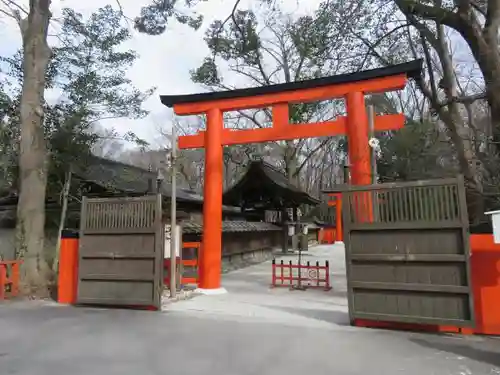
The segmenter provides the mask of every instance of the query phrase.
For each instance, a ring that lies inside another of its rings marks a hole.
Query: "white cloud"
[[[148,100],[145,107],[152,112],[148,118],[141,120],[118,120],[108,121],[103,125],[115,127],[120,132],[133,131],[139,136],[152,141],[158,136],[158,125],[168,125],[172,117],[169,111],[159,102],[158,94],[169,94],[194,93],[201,91],[200,87],[190,81],[189,70],[196,68],[207,54],[208,50],[203,40],[204,29],[212,20],[223,19],[229,15],[235,0],[210,0],[201,4],[197,9],[206,18],[203,26],[200,30],[195,31],[186,26],[172,22],[165,33],[159,36],[149,36],[133,31],[133,38],[128,42],[126,47],[135,50],[141,56],[129,71],[128,76],[139,89],[146,89],[156,85],[157,91],[153,97]],[[8,55],[13,53],[22,46],[18,27],[13,20],[0,16],[0,55]],[[57,18],[63,7],[70,7],[86,16],[104,5],[102,0],[52,0],[52,8],[53,17]],[[317,8],[319,0],[300,1],[296,0],[282,0],[282,5],[286,11],[301,14],[310,12]],[[148,4],[149,0],[119,0],[126,16],[133,18],[140,13],[141,6]],[[250,7],[255,8],[256,1],[248,0],[241,2],[241,8]],[[57,23],[53,23],[51,33],[57,32]],[[117,8],[117,2],[110,0],[106,2]],[[57,98],[58,93],[50,93],[51,99]],[[24,1],[26,8],[28,1]],[[56,40],[52,37],[51,42]]]

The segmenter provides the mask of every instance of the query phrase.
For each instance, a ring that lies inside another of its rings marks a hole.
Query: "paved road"
[[[390,375],[397,374],[420,375],[481,375],[500,374],[500,340],[481,337],[443,336],[354,328],[348,325],[340,275],[335,290],[327,294],[323,292],[295,292],[267,289],[269,265],[259,265],[227,275],[224,283],[230,293],[220,296],[199,296],[190,300],[167,304],[162,313],[65,307],[45,302],[21,302],[0,304],[0,375],[15,374],[32,375],[115,375],[197,374],[224,375],[293,375],[298,374],[323,375]],[[342,273],[341,262],[333,268],[333,274]],[[321,256],[323,248],[319,248],[316,255]]]
[[[104,310],[51,306],[40,306],[36,303],[0,305],[0,374],[47,375],[88,374],[99,375],[208,374],[221,375],[280,374],[390,375],[394,374],[439,375],[500,374],[500,340],[471,337],[443,337],[373,330],[341,329],[327,329],[315,327],[303,327],[260,322],[228,320],[213,316],[186,316],[179,312],[161,313],[118,310]]]

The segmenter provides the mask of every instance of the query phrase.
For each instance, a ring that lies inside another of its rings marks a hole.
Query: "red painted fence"
[[[182,264],[183,268],[188,267],[194,269],[194,275],[181,277],[181,285],[190,284],[198,284],[198,257],[201,244],[200,242],[184,242],[182,248],[183,246],[183,255],[185,255],[185,250],[190,249],[195,250],[193,254],[187,259],[182,259]],[[170,279],[169,275],[170,265],[170,257],[164,260],[164,284],[168,287],[170,284]],[[176,257],[176,263],[179,267],[180,261],[180,257]]]
[[[318,232],[318,242],[321,244],[334,244],[336,241],[336,228],[332,227],[328,228],[321,228]]]
[[[0,300],[7,298],[14,297],[18,295],[19,291],[20,265],[22,261],[17,260],[15,261],[0,261]]]
[[[285,264],[282,259],[278,264],[273,258],[272,265],[272,287],[294,287],[299,285],[306,288],[321,288],[325,290],[330,290],[331,288],[330,284],[329,263],[327,260],[324,265],[320,265],[318,261],[315,264],[311,265],[309,261],[305,264],[293,264],[291,260]]]

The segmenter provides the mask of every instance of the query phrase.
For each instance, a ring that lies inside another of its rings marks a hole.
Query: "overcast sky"
[[[158,137],[158,130],[159,126],[168,127],[172,116],[172,112],[161,104],[158,97],[159,94],[176,94],[201,92],[202,88],[190,81],[189,70],[198,67],[208,52],[203,39],[204,28],[213,20],[226,18],[234,4],[234,0],[210,0],[197,8],[205,17],[204,25],[200,30],[194,31],[188,27],[171,22],[167,32],[159,36],[150,36],[138,33],[134,30],[132,39],[126,47],[134,50],[141,56],[128,73],[134,84],[141,89],[145,89],[155,86],[159,88],[153,97],[144,106],[152,112],[148,118],[141,120],[114,120],[103,124],[107,126],[112,126],[122,133],[131,130],[139,136],[152,141]],[[0,56],[12,55],[21,45],[21,39],[18,27],[13,21],[0,14]],[[106,1],[100,0],[52,0],[52,12],[56,18],[63,7],[71,7],[85,16],[108,3],[117,8],[117,3],[113,0]],[[320,1],[316,0],[301,1],[299,6],[296,0],[283,0],[285,11],[301,13],[309,13],[315,10]],[[126,16],[133,18],[139,14],[141,6],[147,4],[149,0],[120,0]],[[251,0],[241,1],[241,10],[256,2]],[[52,33],[56,32],[56,26],[52,26]]]

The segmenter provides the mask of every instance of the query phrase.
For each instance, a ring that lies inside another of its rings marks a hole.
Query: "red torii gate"
[[[161,102],[168,107],[173,108],[177,115],[191,115],[206,114],[207,120],[206,131],[202,131],[197,134],[179,137],[179,149],[205,148],[205,166],[202,249],[199,258],[199,288],[204,289],[220,289],[221,271],[223,166],[223,146],[283,140],[341,135],[347,134],[351,177],[351,184],[356,185],[369,185],[371,181],[371,171],[368,121],[364,98],[365,94],[380,93],[404,89],[408,79],[421,77],[422,60],[415,61],[383,68],[304,81],[245,89],[188,95],[161,96]],[[289,104],[324,100],[333,98],[345,98],[347,115],[328,122],[303,124],[289,124]],[[244,130],[232,130],[223,128],[223,112],[257,108],[272,107],[272,127]],[[403,114],[375,116],[374,131],[396,130],[403,127],[405,119]]]

